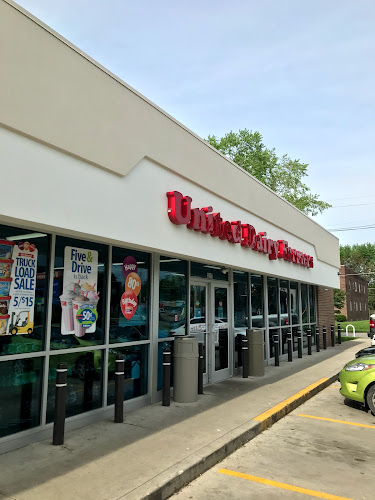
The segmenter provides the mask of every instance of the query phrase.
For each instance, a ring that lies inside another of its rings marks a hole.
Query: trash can
[[[264,335],[263,330],[257,329],[249,330],[248,328],[247,333],[248,345],[249,367],[249,376],[253,376],[258,377],[264,376]]]
[[[173,397],[175,402],[184,403],[189,403],[197,401],[198,397],[198,360],[199,356],[198,351],[198,339],[193,336],[185,336],[174,339],[174,360]]]

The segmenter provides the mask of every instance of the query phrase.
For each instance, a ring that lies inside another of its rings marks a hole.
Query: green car
[[[375,414],[375,355],[368,355],[350,361],[341,371],[339,375],[339,379],[341,386],[340,392],[345,397],[363,404],[367,404],[371,411]]]

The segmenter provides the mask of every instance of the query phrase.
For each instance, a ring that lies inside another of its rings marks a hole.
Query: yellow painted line
[[[337,386],[333,385],[329,387],[332,387],[330,388],[340,389],[341,387],[342,386]]]
[[[362,424],[351,422],[327,418],[314,416],[310,415],[298,414],[299,418],[300,417],[315,419],[332,422],[337,423],[362,427],[375,429],[375,426],[372,425]]]
[[[274,414],[288,406],[291,403],[296,400],[300,397],[308,393],[315,388],[324,382],[328,380],[327,378],[323,378],[308,386],[304,389],[300,391],[292,396],[286,399],[280,403],[254,418],[254,420],[262,422],[268,419]]]
[[[344,497],[329,494],[317,491],[299,487],[266,479],[259,477],[241,473],[225,469],[221,469],[217,472],[224,474],[244,479],[262,484],[279,488],[304,494],[311,496],[325,499],[330,500],[351,500],[351,499]]]

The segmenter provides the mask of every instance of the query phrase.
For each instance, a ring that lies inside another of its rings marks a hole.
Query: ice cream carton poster
[[[125,279],[125,291],[122,295],[120,302],[121,310],[125,318],[129,320],[133,317],[136,312],[138,304],[138,296],[141,290],[141,277],[137,274],[138,266],[136,259],[131,256],[129,256],[124,259],[123,264],[123,271]]]
[[[37,264],[38,252],[36,246],[28,241],[21,242],[14,244],[12,252],[12,262],[10,268],[10,282],[9,297],[2,297],[2,305],[6,304],[8,298],[8,307],[6,324],[6,331],[8,335],[28,334],[32,333],[34,326],[34,316]]]
[[[97,305],[99,301],[99,293],[97,290],[98,268],[98,251],[66,246],[64,252],[64,262],[63,293],[59,296],[62,310],[61,333],[64,335],[74,334],[78,337],[82,337],[87,333],[93,333],[96,329],[96,321],[98,317],[97,309]]]

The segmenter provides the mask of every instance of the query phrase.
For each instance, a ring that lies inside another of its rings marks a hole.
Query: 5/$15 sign
[[[198,231],[229,242],[233,244],[239,244],[243,247],[251,249],[268,255],[270,260],[282,259],[304,267],[310,268],[314,267],[313,257],[295,249],[289,247],[288,242],[284,240],[274,240],[266,237],[268,233],[264,232],[257,233],[253,226],[239,221],[229,221],[223,220],[219,212],[214,213],[212,205],[202,208],[192,208],[192,198],[188,196],[183,196],[179,191],[171,191],[166,193],[168,200],[168,215],[171,222],[177,225],[186,225],[188,229]]]

